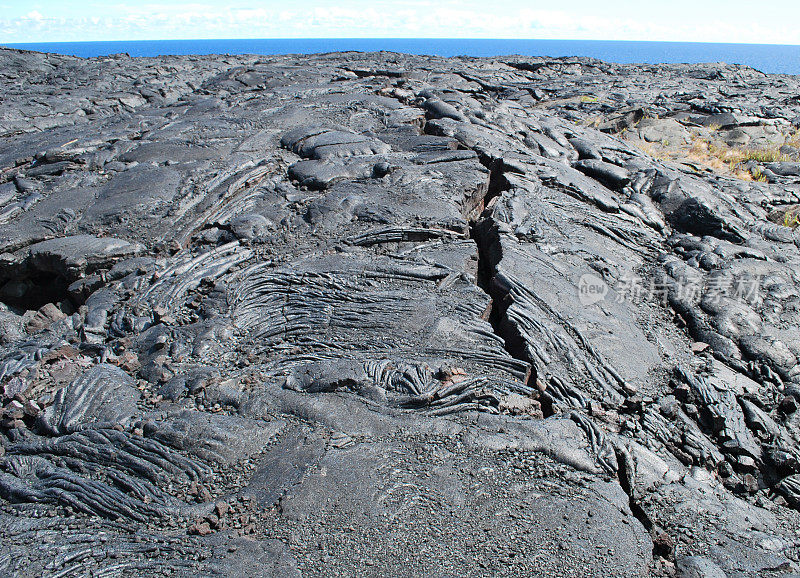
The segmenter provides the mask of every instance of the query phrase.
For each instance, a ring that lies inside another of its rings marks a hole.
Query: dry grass
[[[800,224],[800,205],[794,204],[796,205],[785,205],[772,211],[768,216],[769,220],[777,224],[792,228],[797,228]]]
[[[711,169],[719,173],[732,175],[745,180],[752,180],[751,172],[740,169],[740,164],[745,161],[742,151],[708,139],[698,137],[691,144],[686,154],[687,159]]]
[[[745,149],[743,152],[743,161],[752,160],[759,162],[769,162],[788,161],[789,157],[786,155],[781,153],[779,149],[781,145],[776,145],[773,147],[767,148]]]
[[[595,128],[599,127],[604,120],[603,116],[599,114],[594,115],[589,117],[585,119],[585,120],[582,124],[587,127],[591,128]]]
[[[675,145],[665,140],[660,142],[647,142],[639,139],[632,132],[628,137],[628,128],[620,136],[651,157],[658,160],[681,162],[688,167],[696,167],[696,171],[705,168],[720,174],[748,181],[767,182],[767,178],[758,167],[744,167],[751,161],[762,164],[773,162],[789,161],[793,160],[779,149],[785,144],[800,149],[800,129],[795,129],[788,134],[783,134],[783,142],[764,146],[731,146],[715,137],[720,126],[710,126],[703,129],[692,130],[693,138],[689,144],[679,143]],[[594,115],[584,121],[584,126],[596,128],[605,120],[602,115]]]
[[[665,147],[669,145],[651,143],[643,140],[636,140],[634,141],[630,141],[634,146],[651,157],[658,160],[672,160],[675,158],[670,154],[670,150]]]
[[[744,180],[750,180],[765,182],[767,178],[756,168],[749,170],[742,167],[749,161],[755,161],[761,163],[784,161],[790,160],[788,156],[780,152],[781,145],[777,144],[767,147],[731,147],[724,143],[699,137],[694,140],[689,149],[687,157],[718,172],[731,175]]]
[[[768,182],[767,177],[757,168],[753,168],[748,172],[753,181],[762,182]]]

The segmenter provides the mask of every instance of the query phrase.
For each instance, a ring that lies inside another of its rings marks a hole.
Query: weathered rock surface
[[[800,236],[790,217],[800,201],[796,139],[799,79],[725,65],[623,66],[576,58],[428,58],[386,53],[307,56],[109,57],[89,60],[0,49],[0,379],[3,405],[0,423],[0,570],[5,575],[311,575],[774,576],[800,573]],[[776,146],[781,159],[751,158],[755,182],[646,152],[652,146],[685,146],[709,130],[729,142]]]

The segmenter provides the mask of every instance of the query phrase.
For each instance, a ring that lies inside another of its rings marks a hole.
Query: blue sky
[[[164,2],[130,1],[0,0],[0,43],[97,40],[232,38],[329,38],[344,37],[515,38],[647,40],[800,44],[800,0],[771,0],[754,4],[751,0],[672,0],[668,2],[641,0],[565,0],[561,2],[529,0],[492,1],[488,0],[331,0],[210,2],[206,0]]]

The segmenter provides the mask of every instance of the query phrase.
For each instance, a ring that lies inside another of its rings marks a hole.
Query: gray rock
[[[145,60],[120,55],[89,60],[0,49],[0,383],[3,395],[0,419],[0,566],[7,575],[97,574],[172,575],[330,574],[485,575],[646,576],[676,554],[676,571],[687,576],[790,574],[800,506],[800,412],[795,411],[800,394],[800,231],[785,214],[800,201],[794,160],[743,164],[741,170],[761,170],[767,182],[736,179],[731,172],[674,154],[696,136],[778,150],[800,111],[798,79],[725,64],[620,65],[584,58],[443,58],[386,53],[291,56],[169,56]]]
[[[710,560],[706,558],[698,556],[683,556],[678,559],[676,564],[678,571],[678,575],[682,578],[726,578],[726,573]]]
[[[101,427],[126,426],[137,411],[136,403],[139,397],[139,393],[130,377],[121,370],[113,366],[101,364],[89,370],[73,383],[57,392],[53,403],[44,413],[40,421],[41,428],[53,435],[65,434],[89,428]]]

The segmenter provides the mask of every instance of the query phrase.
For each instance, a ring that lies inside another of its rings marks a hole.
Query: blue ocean
[[[31,43],[5,45],[14,48],[89,57],[120,53],[127,53],[132,56],[146,56],[200,54],[302,54],[345,51],[388,51],[445,56],[498,56],[515,54],[526,56],[587,56],[618,63],[681,63],[722,62],[744,64],[767,73],[800,74],[800,45],[786,45],[622,41],[462,39],[216,39],[212,40],[177,40]]]

